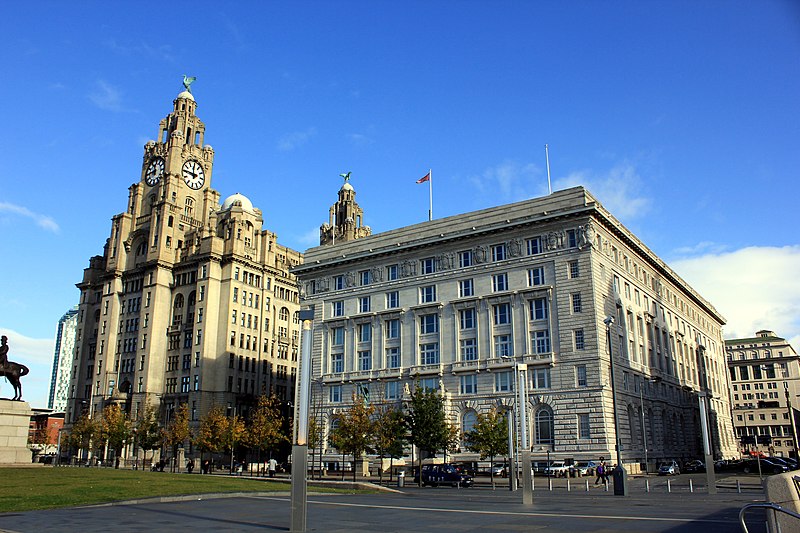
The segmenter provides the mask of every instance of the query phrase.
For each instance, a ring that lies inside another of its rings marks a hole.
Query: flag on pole
[[[416,181],[417,184],[420,184],[425,182],[430,181],[431,177],[431,172],[429,171],[426,175]]]

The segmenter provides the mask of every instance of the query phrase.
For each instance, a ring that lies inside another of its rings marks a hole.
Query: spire
[[[345,180],[338,193],[338,201],[332,205],[329,211],[329,222],[324,224],[320,228],[320,245],[332,245],[338,242],[354,240],[371,235],[371,227],[363,225],[363,210],[355,200],[356,191],[350,183],[351,171],[339,175]]]

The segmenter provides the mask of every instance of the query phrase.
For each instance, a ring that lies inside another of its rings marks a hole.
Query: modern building
[[[78,308],[76,306],[61,317],[58,323],[48,406],[49,409],[63,413],[66,409],[68,400],[69,388],[72,376],[75,342],[77,331]]]
[[[755,337],[725,340],[725,346],[730,376],[733,420],[734,429],[743,455],[754,454],[759,452],[772,456],[797,458],[797,426],[800,421],[800,412],[796,409],[800,390],[800,358],[792,346],[783,338],[768,330],[762,330],[755,333]]]
[[[187,89],[174,98],[172,111],[158,124],[157,140],[146,142],[138,181],[129,187],[125,212],[113,216],[102,255],[92,257],[80,283],[75,366],[66,413],[68,423],[87,411],[93,416],[111,402],[120,403],[135,420],[148,404],[158,407],[164,424],[182,402],[188,405],[194,424],[216,404],[244,416],[260,394],[274,394],[288,405],[293,393],[299,338],[297,281],[288,269],[301,263],[303,255],[278,243],[276,234],[264,228],[264,213],[238,192],[220,202],[220,193],[211,187],[215,152],[205,141],[206,126],[195,113],[198,103]]]
[[[463,432],[470,430],[479,414],[492,408],[516,409],[514,394],[515,372],[520,364],[527,370],[527,409],[533,461],[552,459],[579,460],[613,456],[615,435],[608,336],[614,356],[623,462],[635,472],[646,462],[703,457],[698,395],[710,397],[710,425],[714,456],[731,457],[738,452],[732,429],[721,315],[581,186],[540,198],[426,222],[376,234],[347,234],[349,218],[333,220],[321,228],[321,246],[306,250],[304,263],[292,270],[300,282],[304,305],[314,306],[312,409],[330,432],[331,416],[356,401],[403,403],[416,385],[437,390],[444,396],[451,422]],[[352,185],[345,183],[331,212],[359,212]],[[325,438],[321,453],[330,464],[342,459]],[[473,462],[478,457],[462,447],[453,459]],[[333,226],[349,238],[328,238]],[[609,316],[615,321],[608,331],[604,321]]]

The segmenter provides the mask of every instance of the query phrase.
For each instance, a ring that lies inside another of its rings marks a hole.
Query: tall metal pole
[[[527,408],[527,364],[517,364],[518,394],[517,408],[519,419],[519,423],[522,477],[522,482],[523,504],[527,505],[531,505],[533,501],[531,459],[531,452],[528,437]]]
[[[641,425],[642,429],[642,434],[644,454],[645,470],[645,474],[648,474],[648,452],[646,435],[645,420],[645,414],[643,400],[643,393],[642,389],[646,380],[643,381],[639,388],[640,396]]]
[[[301,351],[295,395],[294,437],[292,451],[291,521],[290,532],[295,533],[302,533],[306,532],[307,506],[308,427],[311,373],[312,323],[314,313],[313,308],[300,311],[299,318],[302,324],[301,339]]]
[[[710,395],[704,378],[702,383],[698,374],[698,384],[701,388],[698,395],[705,460],[707,489],[709,494],[716,494],[717,492],[714,459],[710,439],[708,412],[710,405]],[[705,368],[703,356],[705,348],[697,338],[698,365],[697,365],[699,375],[702,363],[704,369]]]
[[[610,360],[610,376],[612,388],[612,397],[613,411],[615,430],[615,448],[617,465],[613,472],[614,486],[614,495],[627,496],[627,473],[622,463],[621,456],[621,447],[619,429],[619,421],[617,405],[615,374],[615,367],[613,355],[611,333],[611,326],[614,322],[613,316],[609,316],[604,320],[607,330],[607,337],[608,349]]]
[[[510,410],[506,412],[508,431],[508,463],[506,466],[506,471],[509,481],[509,490],[514,492],[515,488],[516,473],[513,467],[514,463],[514,446],[513,411]]]
[[[794,414],[791,402],[790,394],[788,385],[788,381],[785,380],[784,383],[785,394],[792,435],[794,451],[795,451],[795,460],[800,456],[800,452],[798,449],[798,438],[797,431]]]

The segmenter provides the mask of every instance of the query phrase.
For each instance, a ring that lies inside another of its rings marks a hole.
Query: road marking
[[[694,523],[727,524],[736,523],[736,520],[728,520],[693,518],[647,517],[641,517],[606,515],[571,514],[538,512],[494,511],[467,509],[453,509],[422,507],[414,507],[394,505],[383,505],[348,503],[317,500],[309,500],[308,503],[331,506],[410,511],[427,511],[431,512],[494,515],[559,518],[560,517],[613,520],[639,521],[662,522]],[[290,498],[267,497],[247,496],[254,498],[281,501],[291,501]]]

